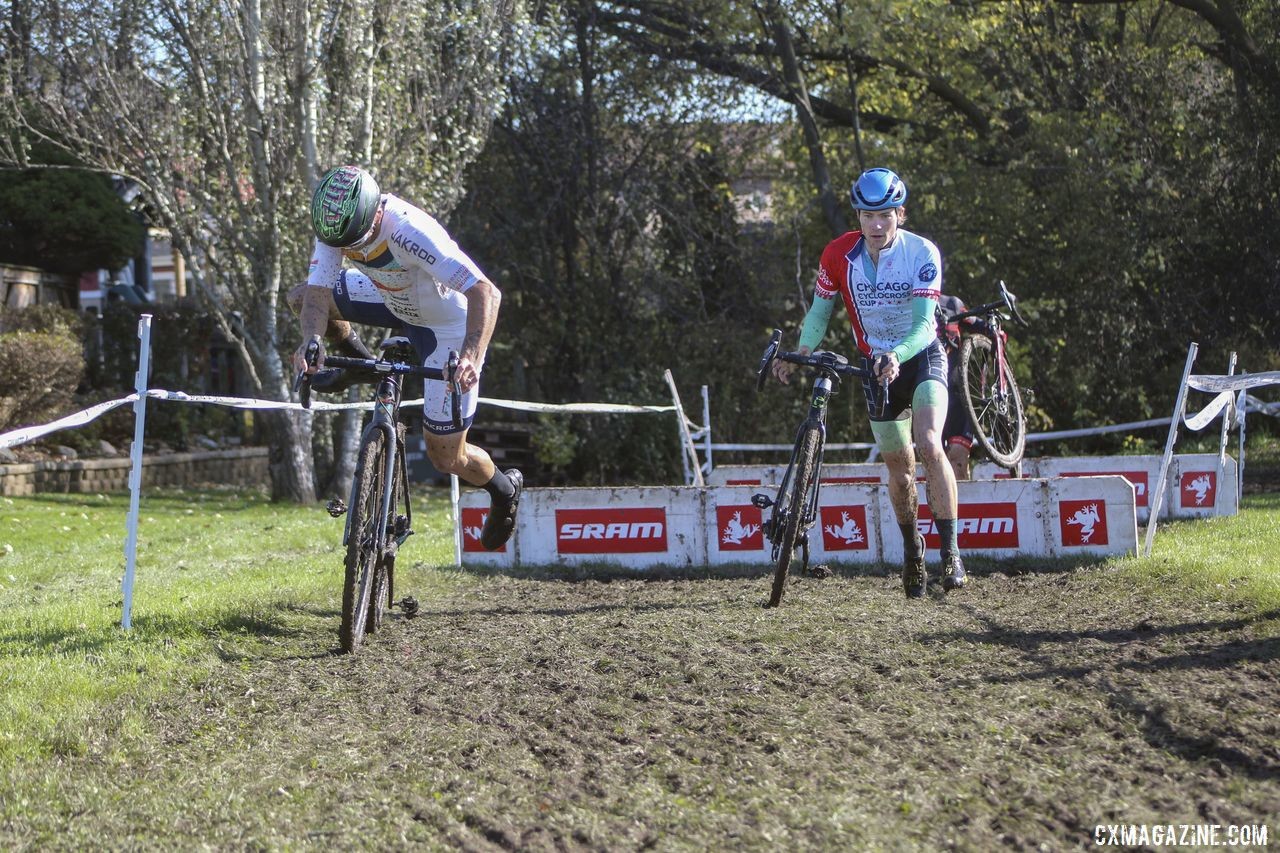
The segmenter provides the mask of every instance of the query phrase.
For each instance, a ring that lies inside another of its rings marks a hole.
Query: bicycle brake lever
[[[461,389],[456,375],[460,362],[460,358],[458,352],[450,350],[447,362],[448,379],[451,393],[451,418],[455,429],[462,429],[461,402]]]
[[[781,344],[782,334],[781,329],[774,329],[760,361],[757,373],[757,391],[763,390],[767,376]]]
[[[298,373],[295,379],[293,390],[300,394],[300,403],[304,409],[310,409],[310,396],[311,388],[310,375],[305,368]],[[305,350],[304,359],[308,367],[314,366],[318,363],[321,344],[319,335],[313,335]]]
[[[1006,305],[1009,309],[1013,317],[1018,324],[1028,328],[1029,324],[1021,314],[1017,306],[1017,297],[1007,289],[1005,283],[1002,279],[999,283],[1000,291]]]

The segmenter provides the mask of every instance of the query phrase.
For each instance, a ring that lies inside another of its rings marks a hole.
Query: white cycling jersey
[[[870,262],[861,232],[849,232],[833,240],[822,254],[815,294],[820,299],[833,299],[838,292],[843,297],[859,351],[868,356],[890,351],[910,337],[913,325],[911,301],[914,296],[936,299],[940,296],[942,283],[940,252],[931,241],[903,229],[898,229],[893,244],[882,250],[870,276],[866,267]]]
[[[464,293],[485,275],[432,216],[395,195],[384,194],[382,219],[372,237],[358,248],[339,249],[316,241],[310,264],[308,285],[333,288],[338,284],[345,258],[370,279],[389,310],[406,324],[437,329],[457,328],[465,324],[467,308]]]

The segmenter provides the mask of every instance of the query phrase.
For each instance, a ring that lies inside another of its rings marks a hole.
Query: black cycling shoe
[[[922,598],[926,595],[927,581],[927,574],[925,566],[926,547],[924,537],[917,534],[917,556],[913,558],[907,555],[904,559],[904,565],[902,576],[904,591],[908,598]]]
[[[516,514],[523,486],[523,476],[519,470],[513,468],[504,472],[511,482],[514,490],[511,498],[501,502],[495,499],[492,504],[480,536],[481,545],[487,550],[492,551],[499,549],[507,542],[514,531]]]
[[[344,368],[325,368],[314,373],[311,378],[311,387],[313,391],[328,393],[339,393],[354,385],[359,384],[359,377]]]
[[[967,583],[968,577],[959,554],[951,553],[944,564],[943,585],[944,591],[950,591],[964,587]]]

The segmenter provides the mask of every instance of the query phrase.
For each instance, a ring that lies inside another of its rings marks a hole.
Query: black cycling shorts
[[[945,387],[947,382],[948,364],[941,342],[935,338],[925,349],[901,365],[899,375],[890,385],[887,400],[882,383],[872,378],[863,379],[863,387],[870,421],[893,421],[912,406],[915,390],[923,382],[933,380],[942,383]],[[862,360],[862,368],[872,369],[872,360],[864,356]]]

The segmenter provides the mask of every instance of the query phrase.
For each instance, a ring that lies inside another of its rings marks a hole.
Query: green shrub
[[[41,423],[71,413],[75,393],[84,373],[85,363],[80,340],[66,330],[46,332],[34,331],[19,331],[0,335],[0,400],[0,430]]]

